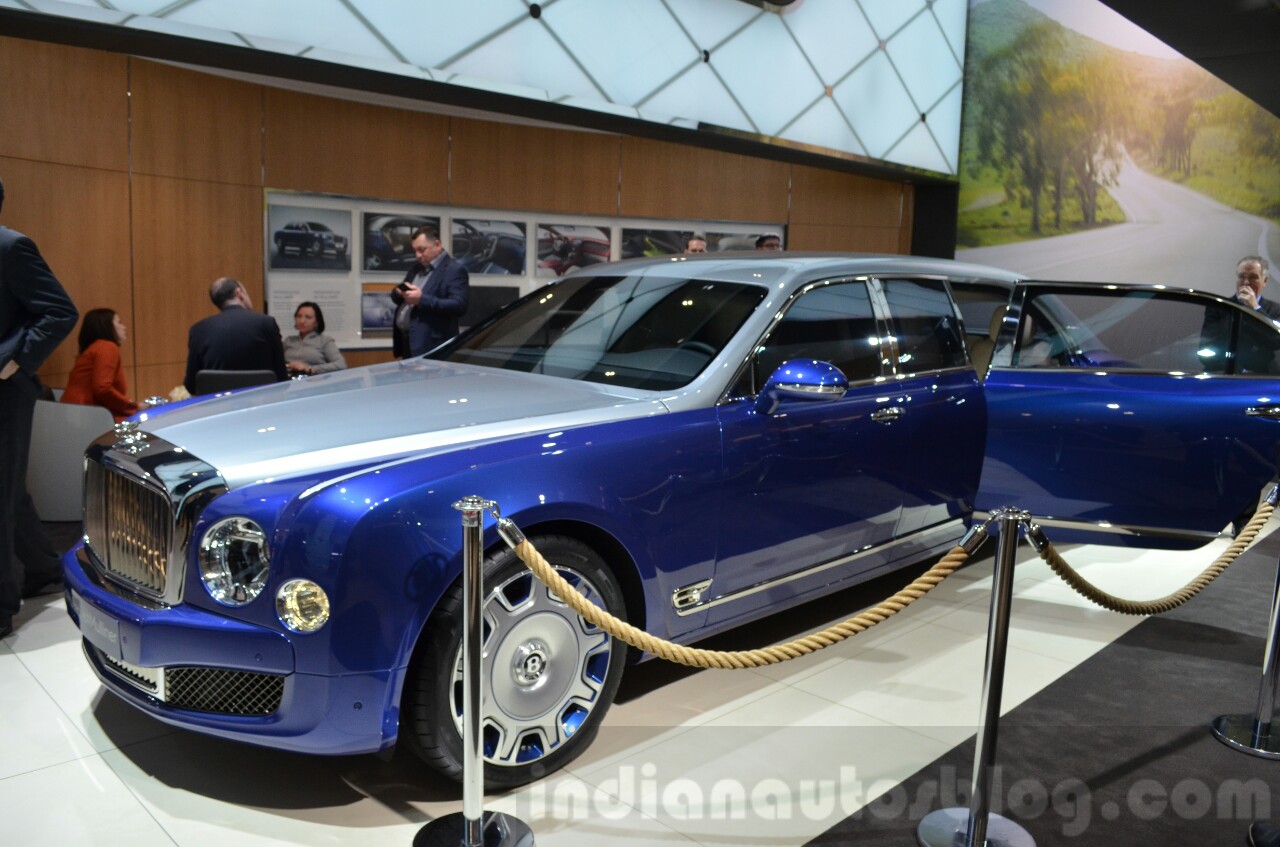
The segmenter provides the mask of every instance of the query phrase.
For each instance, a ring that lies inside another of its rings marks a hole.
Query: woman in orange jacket
[[[129,398],[120,349],[127,336],[127,328],[113,309],[97,308],[86,313],[82,321],[78,339],[79,351],[61,399],[64,402],[103,406],[112,412],[117,422],[123,420],[138,411],[140,405]]]

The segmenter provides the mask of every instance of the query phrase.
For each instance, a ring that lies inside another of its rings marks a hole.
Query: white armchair
[[[115,425],[112,413],[104,407],[38,400],[36,404],[26,484],[42,520],[62,522],[80,521],[82,517],[83,485],[83,455],[88,444]]]

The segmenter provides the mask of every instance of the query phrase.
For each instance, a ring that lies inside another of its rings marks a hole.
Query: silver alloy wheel
[[[589,624],[526,570],[487,590],[484,603],[483,692],[485,762],[501,766],[525,765],[558,751],[600,703],[611,660],[611,637],[599,628]],[[597,605],[603,605],[596,587],[575,570],[558,566],[557,572]],[[462,657],[460,648],[455,659],[451,691],[462,691]],[[451,711],[457,731],[462,732],[460,697],[455,697]]]

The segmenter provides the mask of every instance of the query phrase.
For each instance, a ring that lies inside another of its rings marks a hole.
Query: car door
[[[729,401],[719,406],[724,445],[724,478],[715,580],[707,596],[713,599],[712,621],[729,620],[813,586],[787,580],[812,566],[881,545],[892,538],[900,515],[909,444],[906,423],[890,410],[895,403],[885,384],[885,328],[874,308],[867,280],[831,280],[807,288],[796,298],[758,346]],[[784,400],[770,413],[758,411],[752,397],[779,364],[800,359],[815,359],[837,365],[851,383],[842,398],[821,402]]]
[[[896,459],[907,467],[901,481],[903,508],[896,535],[905,536],[967,516],[972,510],[981,470],[986,421],[979,379],[966,354],[964,327],[947,283],[941,278],[884,277],[874,280],[872,290],[882,297],[890,328],[892,379],[886,382],[886,394],[909,432],[907,449]]]
[[[1280,428],[1280,327],[1254,312],[1212,295],[1147,286],[1023,283],[1014,290],[984,385],[989,427],[977,509],[1011,506],[1028,510],[1059,539],[1184,550],[1202,544],[1255,504],[1261,488],[1275,475]]]

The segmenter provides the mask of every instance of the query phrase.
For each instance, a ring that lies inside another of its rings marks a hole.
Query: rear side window
[[[900,372],[909,373],[963,367],[967,365],[962,329],[950,296],[942,280],[919,280],[887,279],[882,281],[894,328]]]
[[[954,299],[961,313],[966,336],[973,338],[986,338],[994,315],[997,309],[1003,310],[1009,303],[1009,289],[1005,287],[952,282],[951,286]]]

